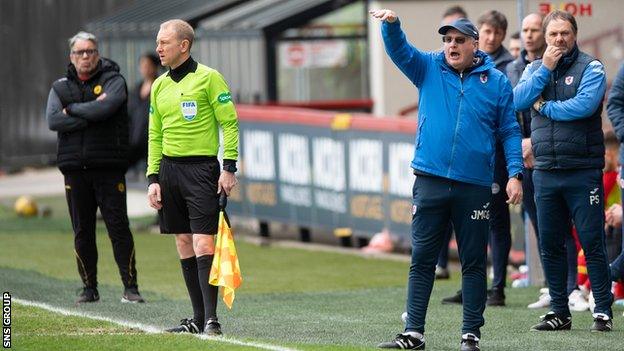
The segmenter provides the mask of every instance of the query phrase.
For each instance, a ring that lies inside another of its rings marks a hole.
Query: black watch
[[[514,178],[520,181],[524,180],[523,179],[523,174],[524,173],[520,172],[516,174],[510,177],[510,178]]]

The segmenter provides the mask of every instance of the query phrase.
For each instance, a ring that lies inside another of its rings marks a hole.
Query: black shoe
[[[571,320],[571,316],[564,317],[560,317],[556,315],[554,311],[549,311],[546,315],[540,316],[541,322],[531,327],[530,331],[549,331],[570,330],[572,325]]]
[[[87,303],[97,302],[100,299],[98,291],[96,288],[92,288],[84,287],[75,302],[76,304]]]
[[[478,351],[480,350],[479,343],[479,339],[475,334],[469,333],[463,334],[462,337],[460,351]]]
[[[137,287],[132,287],[130,288],[125,288],[121,300],[122,303],[145,303],[145,301],[140,294]]]
[[[222,335],[221,327],[217,319],[209,319],[206,323],[204,331],[205,334],[211,336],[215,336]]]
[[[184,333],[199,334],[203,332],[203,329],[200,329],[201,324],[196,322],[194,319],[181,319],[179,325],[173,328],[165,329],[165,332],[174,333]]]
[[[442,304],[462,304],[463,299],[462,298],[462,291],[460,290],[458,290],[456,294],[450,297],[444,298],[442,300]]]
[[[396,335],[395,339],[389,342],[384,342],[378,345],[378,348],[389,349],[397,349],[420,350],[425,350],[425,340],[423,335],[419,333],[414,332],[410,332]]]
[[[505,306],[505,298],[504,289],[498,288],[492,288],[492,289],[488,291],[488,295],[486,303],[489,306]]]
[[[611,318],[607,315],[602,313],[593,313],[594,321],[590,329],[591,332],[608,332],[612,330],[613,326],[613,322]]]

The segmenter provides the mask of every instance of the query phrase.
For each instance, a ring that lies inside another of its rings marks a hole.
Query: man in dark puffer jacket
[[[125,80],[120,74],[118,65],[112,61],[99,57],[96,37],[89,33],[79,32],[69,40],[71,62],[66,76],[54,82],[50,91],[46,111],[46,116],[50,130],[58,132],[57,164],[64,176],[67,201],[74,231],[75,254],[78,268],[84,287],[76,303],[94,302],[100,300],[97,288],[97,253],[95,233],[96,213],[98,206],[106,224],[116,260],[124,287],[122,302],[145,302],[138,291],[134,244],[127,215],[125,173],[128,166],[128,136],[127,91]]]

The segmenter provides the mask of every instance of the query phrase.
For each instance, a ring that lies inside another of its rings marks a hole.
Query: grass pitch
[[[250,345],[241,345],[183,335],[149,334],[138,329],[82,317],[66,316],[13,302],[13,349],[20,350],[187,350],[203,348],[215,350],[257,350],[257,344],[300,350],[372,350],[378,342],[389,340],[402,329],[400,314],[404,311],[408,263],[367,258],[344,254],[272,247],[259,247],[239,240],[237,244],[244,281],[237,294],[233,310],[228,310],[220,303],[219,314],[225,336]],[[135,231],[139,288],[149,303],[142,305],[120,304],[122,288],[108,238],[102,222],[98,222],[98,274],[101,302],[76,307],[73,303],[80,284],[73,255],[73,236],[63,198],[43,198],[38,202],[52,206],[55,215],[49,218],[19,218],[7,207],[0,207],[0,288],[11,293],[14,298],[38,302],[80,314],[129,321],[162,328],[175,324],[179,319],[192,315],[172,237]],[[481,346],[483,350],[585,350],[591,348],[603,350],[624,350],[624,320],[621,309],[615,309],[615,331],[608,334],[591,334],[588,330],[592,320],[589,312],[573,313],[573,331],[557,333],[530,333],[529,329],[546,310],[529,310],[525,307],[537,297],[537,288],[507,289],[507,308],[486,308]],[[459,274],[454,272],[450,281],[436,282],[429,308],[426,334],[428,350],[458,350],[461,326],[461,307],[441,305],[440,299],[453,293],[459,286]],[[134,222],[147,223],[150,218]]]

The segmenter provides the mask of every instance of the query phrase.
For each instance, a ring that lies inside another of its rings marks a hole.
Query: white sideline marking
[[[74,316],[113,323],[125,327],[138,329],[148,333],[163,333],[163,329],[158,327],[135,322],[90,314],[83,312],[56,307],[48,304],[34,301],[25,300],[17,298],[13,298],[12,301],[25,306],[29,306],[41,308],[45,310],[67,316]],[[199,334],[190,334],[203,340],[208,340],[232,344],[236,345],[254,347],[267,350],[276,351],[297,351],[299,350],[268,344],[243,341],[228,337],[216,337]]]

